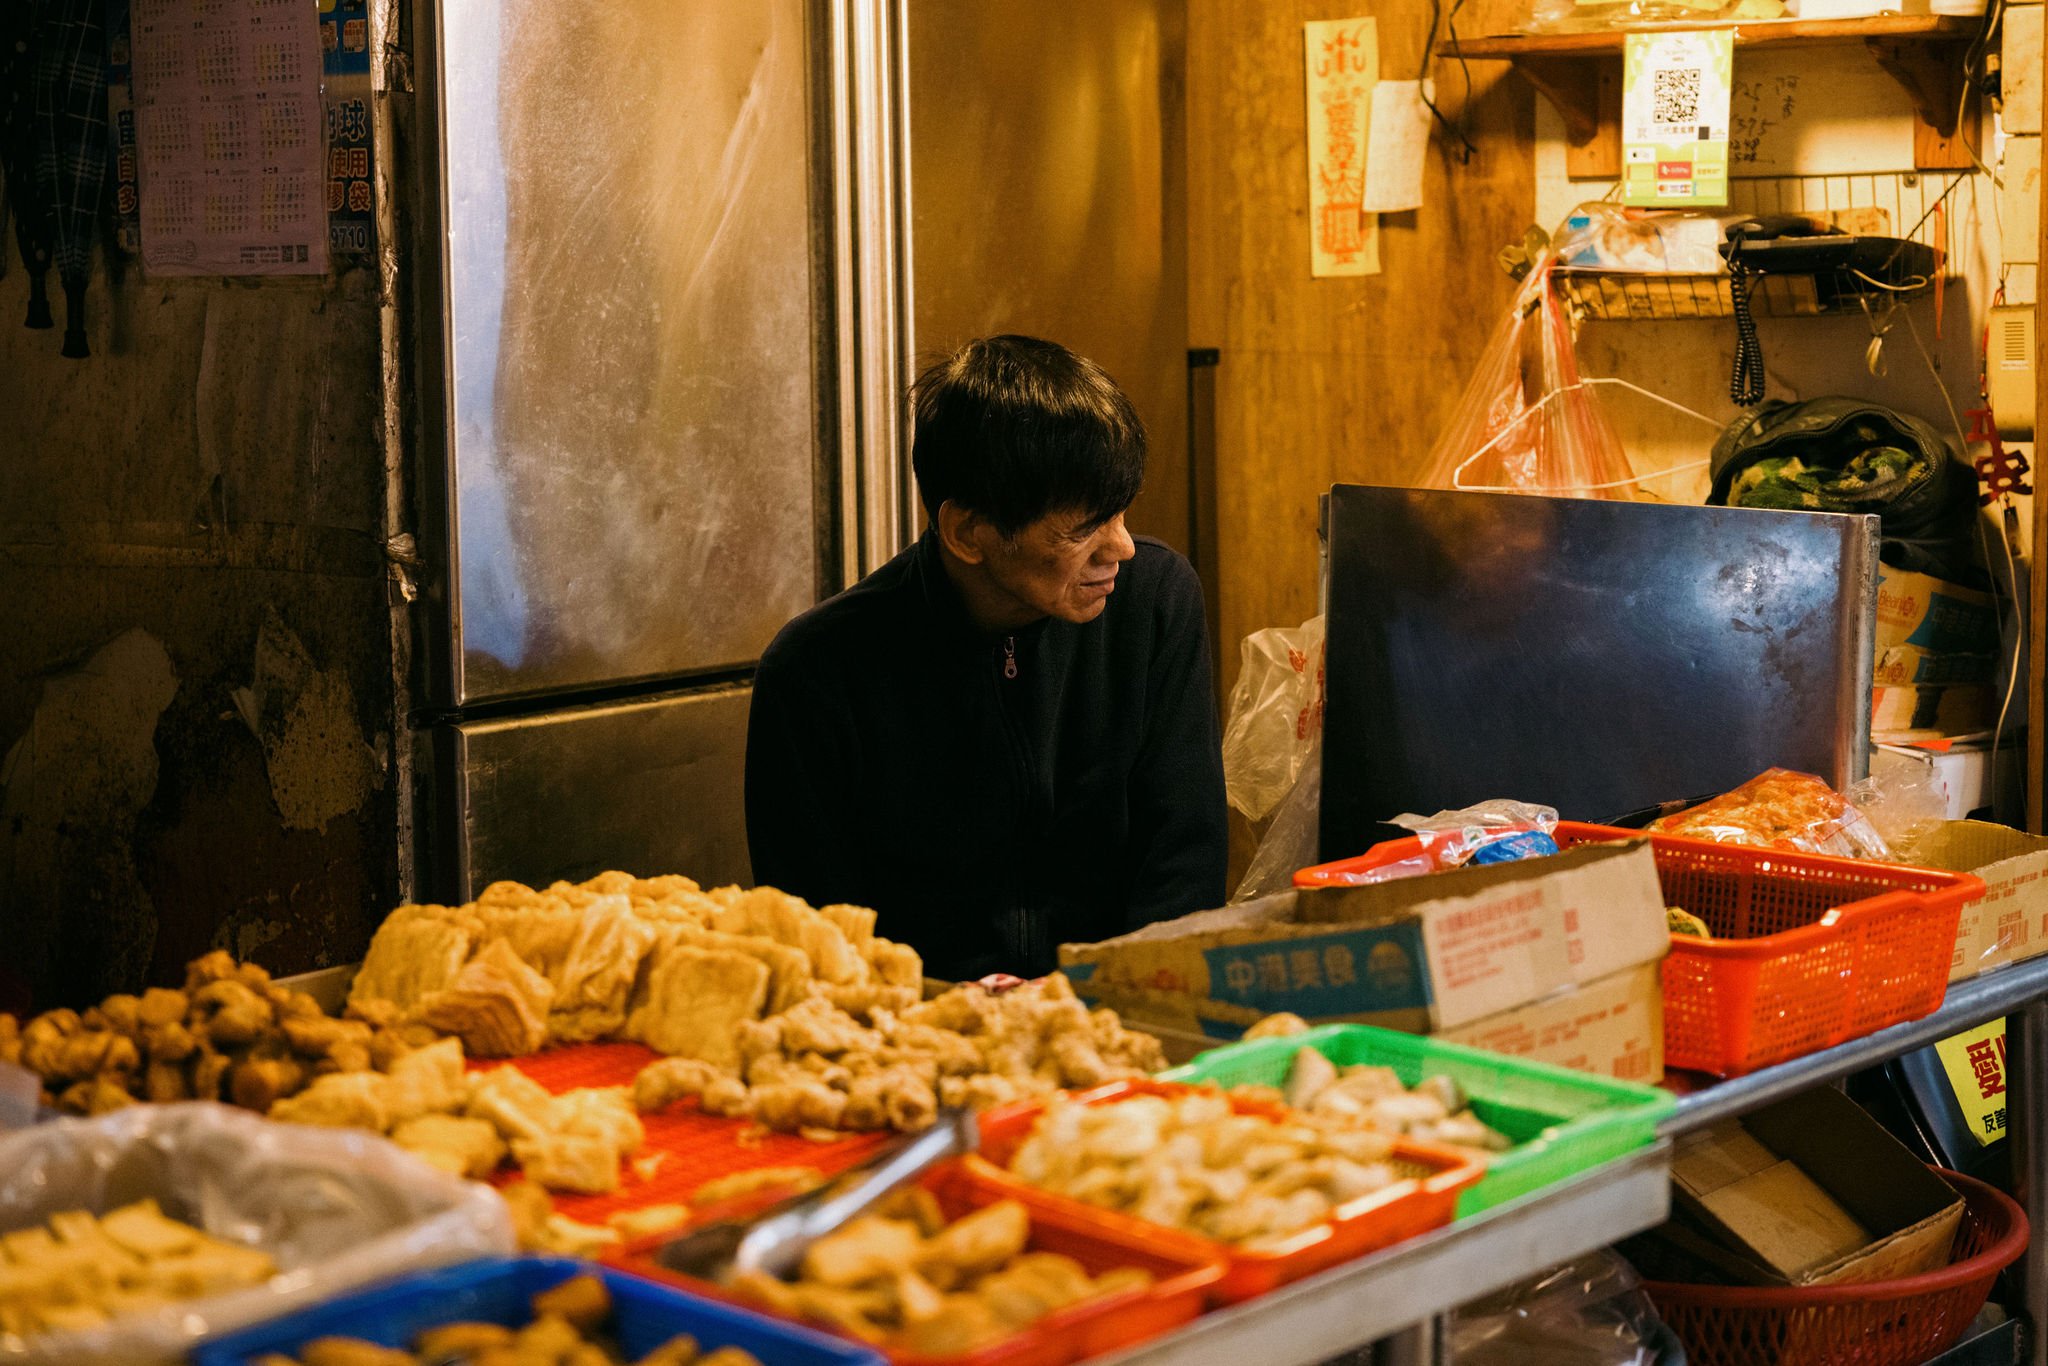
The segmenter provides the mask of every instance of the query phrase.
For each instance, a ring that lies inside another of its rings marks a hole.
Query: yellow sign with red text
[[[2005,1137],[2007,1127],[2006,1056],[2005,1020],[1999,1019],[1936,1043],[1935,1047],[1964,1118],[1965,1125],[1980,1144],[1985,1146]]]

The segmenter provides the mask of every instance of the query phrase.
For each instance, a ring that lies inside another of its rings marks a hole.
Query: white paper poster
[[[1305,23],[1308,191],[1312,276],[1319,277],[1379,274],[1377,219],[1363,209],[1366,178],[1366,154],[1372,97],[1378,71],[1376,21],[1370,17]]]
[[[1412,81],[1382,81],[1375,86],[1372,96],[1363,208],[1366,213],[1404,212],[1421,208],[1423,201],[1424,166],[1432,119],[1425,97],[1434,98],[1434,82]]]
[[[132,55],[139,158],[139,214],[144,268],[154,275],[260,275],[325,273],[328,266],[328,238],[323,190],[324,117],[321,104],[321,56],[317,9],[312,0],[132,0]]]

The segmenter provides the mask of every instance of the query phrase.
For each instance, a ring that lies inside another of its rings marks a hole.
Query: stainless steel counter
[[[1567,1182],[1561,1183],[1392,1248],[1336,1267],[1252,1301],[1206,1314],[1184,1329],[1122,1353],[1093,1360],[1094,1366],[1311,1366],[1368,1343],[1402,1333],[1464,1303],[1526,1278],[1532,1273],[1662,1222],[1668,1210],[1670,1143],[1666,1140]]]

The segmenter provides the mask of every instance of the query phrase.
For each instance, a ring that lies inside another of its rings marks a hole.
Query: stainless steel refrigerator
[[[419,233],[410,271],[419,417],[412,481],[418,596],[404,611],[412,652],[409,763],[415,896],[464,899],[500,877],[540,882],[618,867],[723,881],[747,878],[741,790],[749,670],[781,623],[889,556],[907,531],[895,404],[904,365],[899,8],[879,0],[749,0],[744,4],[630,0],[445,0],[418,11]]]

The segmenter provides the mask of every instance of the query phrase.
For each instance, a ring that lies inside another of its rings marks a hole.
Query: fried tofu
[[[617,1189],[620,1181],[619,1149],[604,1136],[555,1132],[512,1141],[513,1156],[529,1179],[551,1190],[600,1195]]]
[[[626,1023],[625,1036],[671,1056],[694,1057],[726,1067],[735,1067],[739,1060],[734,1031],[741,1022],[758,1017],[768,998],[770,970],[756,958],[730,951],[698,949],[680,943],[664,952],[645,974]]]
[[[417,1005],[417,1019],[433,1028],[460,1037],[469,1055],[484,1057],[522,1056],[538,1051],[547,1040],[547,1015],[555,990],[547,978],[526,963],[506,939],[494,939],[461,969],[444,989],[425,995]]]
[[[441,1114],[425,1114],[398,1125],[390,1135],[393,1142],[436,1166],[455,1175],[480,1180],[494,1172],[506,1156],[507,1148],[495,1125],[483,1119]]]
[[[446,987],[461,970],[475,944],[474,919],[438,906],[407,905],[396,908],[377,931],[351,989],[350,1002],[387,1002],[403,1011],[414,1009],[425,996]]]
[[[382,1133],[391,1125],[390,1078],[376,1072],[349,1072],[324,1075],[296,1095],[279,1100],[270,1107],[267,1115],[274,1120],[329,1127],[355,1127]]]

